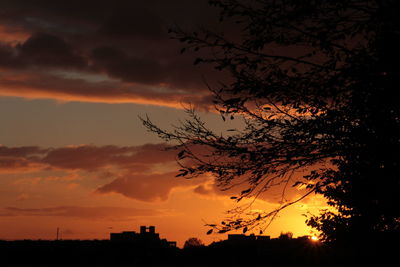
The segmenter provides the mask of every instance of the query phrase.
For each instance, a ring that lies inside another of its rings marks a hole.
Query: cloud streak
[[[53,99],[61,101],[97,102],[104,103],[130,103],[161,106],[176,108],[180,109],[186,103],[190,103],[202,109],[206,110],[210,109],[211,97],[209,93],[200,90],[199,92],[187,92],[180,90],[175,90],[171,89],[163,90],[163,86],[153,86],[141,84],[131,84],[108,79],[100,81],[90,81],[85,79],[91,79],[93,75],[87,75],[80,73],[79,78],[70,78],[64,77],[59,74],[43,73],[39,72],[35,73],[29,71],[17,73],[6,71],[7,75],[0,76],[0,95],[26,98],[31,99]]]
[[[121,176],[109,183],[98,188],[96,192],[101,194],[114,192],[115,193],[119,193],[127,197],[145,201],[166,201],[173,189],[181,187],[191,187],[197,184],[204,182],[204,179],[199,179],[187,180],[175,177],[175,172],[149,175],[136,175],[128,174]]]
[[[114,220],[119,219],[125,219],[144,216],[157,216],[162,214],[162,212],[156,210],[132,208],[109,206],[88,207],[78,206],[55,206],[57,207],[37,208],[29,208],[7,207],[0,209],[0,216],[6,217],[27,216],[33,216],[37,217],[40,216],[63,217],[70,217],[84,219],[110,219]]]
[[[140,165],[151,165],[171,162],[175,161],[174,152],[165,150],[168,146],[165,144],[146,144],[139,146],[128,146],[124,147],[111,145],[107,146],[103,146],[83,145],[44,149],[36,146],[14,147],[0,146],[0,170],[12,169],[15,171],[23,170],[30,166],[36,166],[35,171],[41,166],[43,170],[48,169],[81,170],[92,171],[101,169],[112,166],[117,166],[123,169],[131,169]]]

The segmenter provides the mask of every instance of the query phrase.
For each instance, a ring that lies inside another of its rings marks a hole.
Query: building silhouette
[[[156,246],[163,246],[176,247],[176,241],[168,241],[165,239],[161,239],[158,233],[155,232],[155,226],[150,226],[148,227],[144,226],[140,226],[140,230],[139,234],[134,231],[125,231],[118,233],[110,233],[110,241],[115,242],[131,243],[139,245]]]

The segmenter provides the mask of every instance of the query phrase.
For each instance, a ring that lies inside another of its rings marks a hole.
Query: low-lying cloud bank
[[[221,191],[212,177],[203,176],[191,179],[176,177],[179,167],[176,163],[176,155],[177,151],[169,149],[168,145],[164,143],[157,144],[146,144],[138,146],[116,146],[112,145],[104,146],[83,145],[54,148],[43,148],[34,146],[16,147],[0,146],[0,174],[24,174],[35,173],[31,179],[36,179],[47,172],[59,171],[71,174],[64,177],[74,177],[74,184],[84,183],[87,177],[98,177],[97,181],[93,188],[94,194],[119,194],[132,199],[148,202],[166,201],[174,190],[182,189],[189,190],[203,197],[213,197],[218,196],[227,198],[239,195],[241,191],[249,187],[244,183],[227,191]],[[272,202],[278,202],[294,198],[303,192],[297,188],[289,187],[285,189],[285,196],[282,195],[282,187],[273,187],[266,193],[259,196],[260,199]],[[23,181],[30,180],[26,176]]]
[[[129,198],[150,202],[167,200],[173,188],[187,188],[194,187],[204,182],[204,178],[189,180],[175,177],[177,170],[175,151],[169,150],[167,144],[146,144],[139,146],[100,146],[84,145],[55,148],[42,148],[34,146],[18,147],[12,147],[0,146],[0,174],[17,174],[38,173],[34,179],[44,173],[54,171],[70,172],[79,177],[73,182],[77,183],[85,181],[85,175],[98,176],[99,181],[106,181],[100,187],[92,189],[98,194],[117,193]]]

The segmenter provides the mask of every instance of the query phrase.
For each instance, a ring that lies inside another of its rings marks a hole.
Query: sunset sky
[[[219,74],[206,66],[193,66],[193,54],[179,54],[182,45],[168,37],[167,28],[176,24],[189,30],[203,25],[218,30],[217,10],[208,6],[206,0],[187,1],[183,0],[113,1],[83,0],[55,1],[0,0],[0,7],[0,169],[0,239],[54,239],[59,226],[62,239],[106,239],[111,231],[138,230],[140,225],[155,225],[162,238],[177,241],[180,247],[188,237],[198,237],[206,243],[227,238],[223,235],[206,235],[208,228],[203,224],[221,222],[227,210],[235,206],[229,197],[234,193],[218,191],[211,176],[190,180],[174,177],[178,173],[175,152],[163,150],[167,145],[143,127],[138,117],[148,115],[159,127],[168,128],[186,117],[181,107],[190,103],[195,106],[211,128],[221,131],[229,126],[241,127],[241,120],[234,120],[227,125],[213,112],[211,98],[203,77],[212,82],[218,80]],[[310,229],[306,227],[304,213],[311,212],[316,213],[323,204],[323,199],[315,196],[293,206],[281,214],[264,233],[273,237],[290,230],[295,236],[310,234]],[[253,206],[259,209],[276,207],[281,195],[278,191],[261,197]],[[293,189],[289,196],[294,197],[300,193]]]

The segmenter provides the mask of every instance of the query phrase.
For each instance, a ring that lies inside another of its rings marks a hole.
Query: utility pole
[[[59,227],[57,227],[56,240],[59,240]]]

